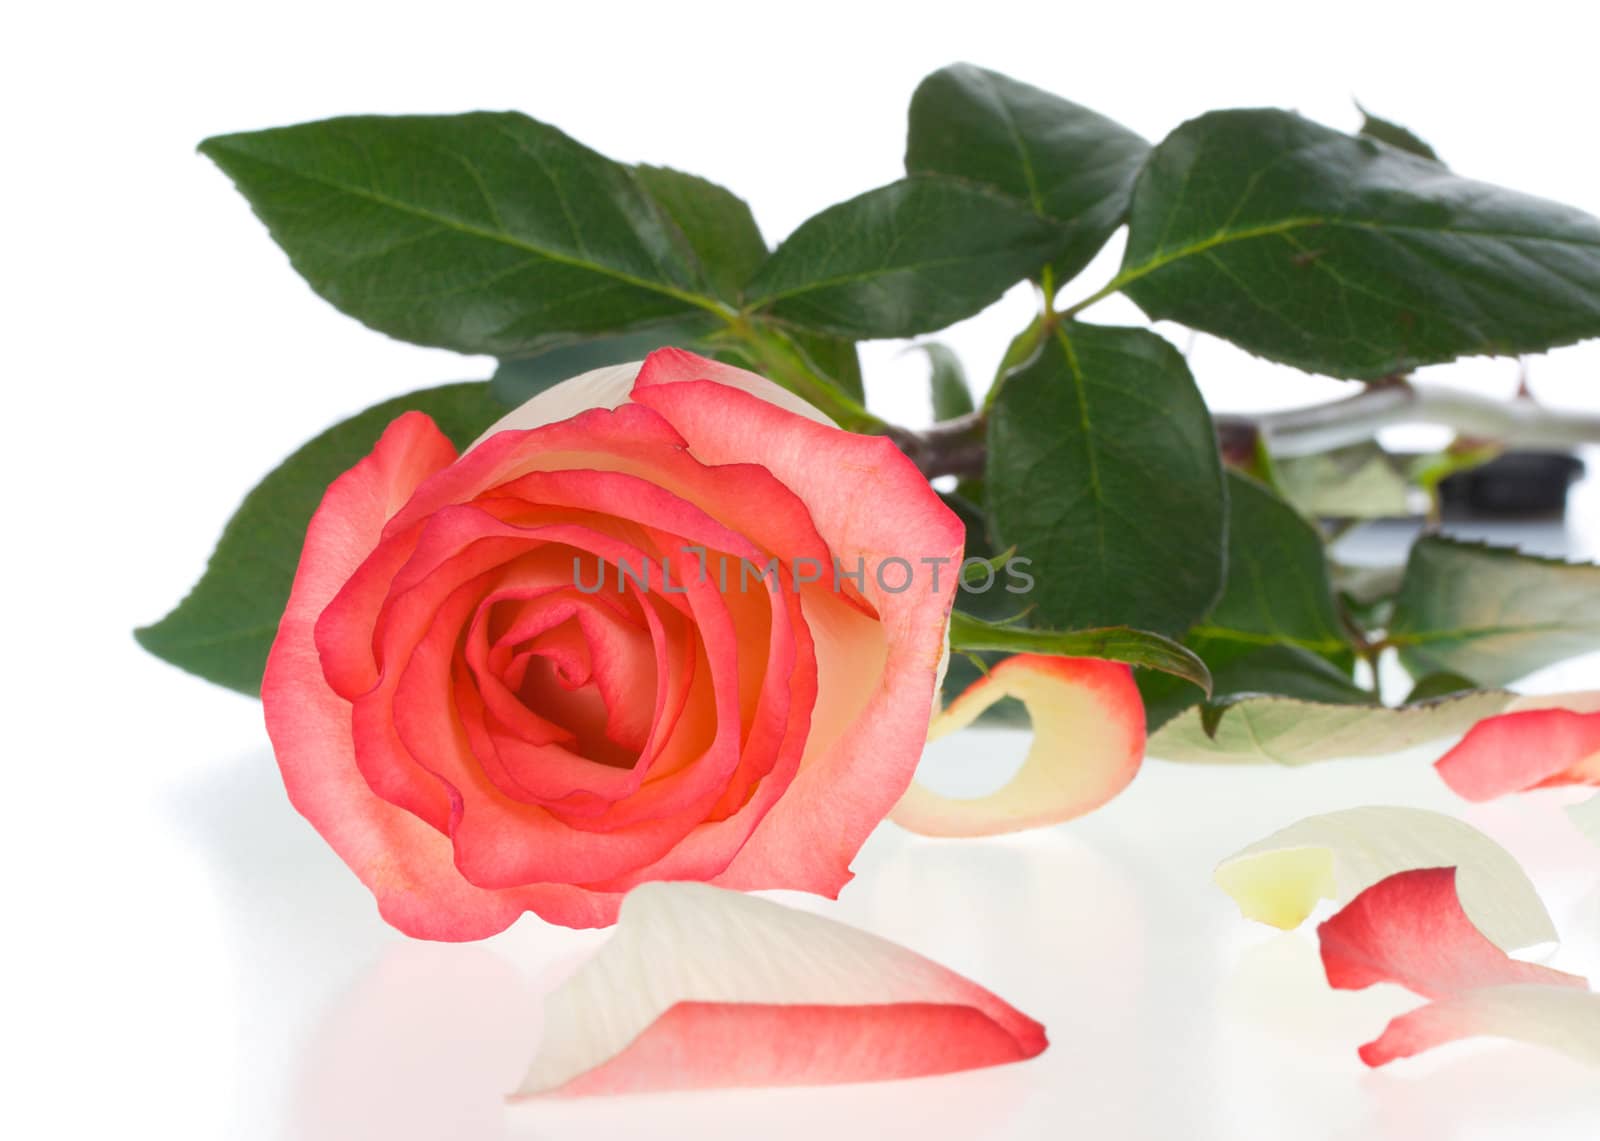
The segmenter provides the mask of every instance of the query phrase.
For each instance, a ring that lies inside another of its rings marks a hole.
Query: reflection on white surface
[[[1046,1024],[1052,1046],[1031,1063],[912,1081],[819,1089],[751,1090],[503,1105],[538,1045],[540,997],[606,936],[553,928],[529,917],[495,940],[461,946],[412,942],[386,929],[365,892],[285,803],[270,755],[242,756],[174,794],[170,810],[213,877],[205,907],[221,933],[209,949],[234,1004],[201,1035],[176,1041],[163,1069],[177,1097],[188,1073],[228,1079],[231,1094],[218,1135],[233,1138],[355,1139],[602,1138],[1033,1138],[1059,1135],[1336,1138],[1497,1137],[1516,1121],[1544,1129],[1538,1136],[1582,1136],[1600,1113],[1600,1081],[1571,1061],[1525,1047],[1491,1042],[1466,1043],[1372,1074],[1354,1052],[1415,999],[1394,987],[1335,993],[1323,982],[1310,929],[1284,934],[1243,921],[1209,877],[1218,858],[1303,814],[1375,801],[1459,810],[1421,754],[1288,771],[1148,765],[1125,796],[1094,817],[1048,831],[986,841],[924,840],[885,825],[870,841],[838,903],[786,892],[781,899],[881,933],[972,977]],[[1523,859],[1566,939],[1553,965],[1600,976],[1600,862],[1560,809],[1571,794],[1553,791],[1471,809],[1468,817]],[[1022,744],[1016,735],[978,731],[935,745],[929,773],[955,792],[957,768],[979,784],[986,757],[1003,766]],[[215,988],[173,1002],[211,1002]]]
[[[406,1141],[441,1138],[479,1139],[504,1136],[501,1095],[518,1081],[539,1035],[539,996],[504,958],[489,948],[443,946],[414,942],[395,944],[323,1012],[299,1054],[292,1086],[290,1135],[310,1141],[334,1141],[367,1136]]]

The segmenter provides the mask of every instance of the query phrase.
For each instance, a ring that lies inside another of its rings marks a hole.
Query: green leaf
[[[211,138],[200,149],[229,175],[311,286],[330,303],[374,328],[407,341],[473,353],[514,356],[547,346],[552,338],[615,332],[706,309],[718,311],[689,242],[628,170],[551,127],[519,114],[476,112],[459,116],[352,117]]]
[[[1353,683],[1348,671],[1313,652],[1288,644],[1256,646],[1240,642],[1191,635],[1184,643],[1205,662],[1212,676],[1213,702],[1220,703],[1245,695],[1277,695],[1330,704],[1376,705],[1375,696]],[[1145,705],[1147,727],[1152,733],[1199,702],[1193,690],[1164,676],[1146,674],[1137,679]]]
[[[976,313],[1045,262],[1052,233],[1047,224],[1011,199],[962,182],[945,178],[917,177],[898,181],[829,208],[802,223],[762,267],[747,291],[751,305],[775,318],[802,327],[856,339],[907,337],[934,330]]]
[[[1147,755],[1171,761],[1243,764],[1273,763],[1292,766],[1339,759],[1389,755],[1437,739],[1461,734],[1482,718],[1501,712],[1515,695],[1501,690],[1480,690],[1458,696],[1396,708],[1373,705],[1327,704],[1274,696],[1245,697],[1228,705],[1222,712],[1214,737],[1207,735],[1199,710],[1190,710],[1163,726],[1148,739]]]
[[[852,340],[796,329],[790,331],[790,338],[820,375],[859,403],[865,400],[863,377],[857,347]]]
[[[386,426],[402,413],[416,409],[429,414],[459,449],[467,446],[507,410],[491,396],[487,382],[471,382],[418,391],[386,401],[336,425],[300,448],[251,491],[228,523],[201,580],[171,614],[134,632],[138,642],[149,652],[185,670],[250,696],[258,692],[263,668],[287,600],[310,519],[331,482],[369,453]]]
[[[735,305],[740,299],[744,286],[768,256],[768,249],[747,203],[721,186],[700,177],[664,167],[641,165],[632,168],[646,191],[675,222],[704,270],[708,281],[718,297]]]
[[[689,319],[639,331],[600,337],[562,344],[531,356],[501,361],[490,380],[494,397],[509,406],[517,406],[554,385],[594,369],[639,360],[663,346],[686,347],[709,326]]]
[[[984,401],[985,410],[989,409],[1000,392],[1001,381],[1010,373],[1033,357],[1048,338],[1049,332],[1058,319],[1055,314],[1042,312],[1027,327],[1010,341],[999,363]]]
[[[1352,648],[1334,601],[1320,535],[1296,512],[1257,480],[1232,470],[1228,473],[1227,572],[1223,594],[1209,614],[1183,641],[1206,662],[1213,675],[1215,701],[1222,702],[1242,694],[1274,694],[1332,703],[1372,703],[1376,699],[1351,681]],[[1195,703],[1193,691],[1157,678],[1144,678],[1140,682],[1152,731]]]
[[[715,327],[715,321],[691,317],[636,331],[562,343],[534,355],[501,361],[490,381],[496,398],[513,407],[556,384],[593,369],[640,360],[664,346],[686,348],[752,371],[761,371],[761,366],[732,344],[701,339]],[[817,373],[857,400],[861,398],[861,375],[854,343],[819,335],[802,335],[791,338],[813,363]]]
[[[1440,162],[1439,156],[1430,145],[1406,127],[1375,115],[1357,103],[1357,107],[1362,115],[1363,121],[1359,131],[1360,135],[1373,138],[1411,154],[1436,162]]]
[[[1004,379],[989,415],[986,484],[990,516],[997,540],[1035,561],[1037,585],[1030,597],[1043,623],[1054,627],[1131,626],[1169,635],[1182,632],[1213,606],[1223,582],[1225,492],[1215,436],[1207,409],[1180,354],[1156,334],[1140,329],[1110,328],[1067,323],[1056,327],[1034,355]]]
[[[1388,641],[1399,648],[1401,664],[1415,677],[1448,671],[1490,686],[1508,684],[1534,671],[1567,658],[1600,649],[1600,566],[1544,558],[1486,544],[1429,536],[1418,540],[1411,551],[1388,633]]]
[[[917,88],[910,105],[906,168],[909,174],[944,174],[988,186],[1014,199],[1051,224],[1055,234],[1047,256],[1057,284],[1080,273],[1124,219],[1137,175],[1151,148],[1144,139],[1102,115],[1034,87],[969,64],[955,64],[930,74]]]
[[[1107,290],[1124,289],[1152,318],[1175,320],[1275,360],[1333,376],[1372,379],[1465,355],[1534,352],[1600,335],[1600,221],[1575,209],[1452,175],[1440,165],[1367,139],[1352,138],[1285,111],[1245,110],[1210,113],[1181,126],[1154,150],[1135,191],[1123,267]]]
[[[1330,559],[1329,567],[1330,578],[1344,608],[1357,621],[1367,628],[1387,625],[1404,573],[1404,566],[1399,564],[1347,564]]]
[[[1351,645],[1335,603],[1320,535],[1304,518],[1262,484],[1240,473],[1230,471],[1227,476],[1228,497],[1227,570],[1224,590],[1215,607],[1191,633],[1216,641],[1230,641],[1253,645],[1290,645],[1339,661],[1349,661]]]
[[[995,558],[999,552],[988,533],[988,522],[980,507],[959,493],[943,492],[939,497],[961,520],[965,528],[964,559],[980,558],[985,559]],[[962,598],[958,596],[958,604]]]
[[[1209,694],[1212,681],[1203,662],[1183,645],[1149,632],[1126,627],[1055,631],[1002,626],[957,611],[952,614],[950,637],[951,650],[996,651],[1112,660],[1173,675],[1191,683]]]
[[[1297,510],[1314,517],[1362,519],[1405,517],[1411,514],[1409,484],[1392,459],[1374,440],[1307,455],[1274,459],[1274,469],[1280,489]]]
[[[952,350],[939,342],[922,342],[912,347],[922,350],[928,358],[930,365],[930,383],[932,410],[936,422],[952,419],[972,413],[975,407],[962,363]]]
[[[1440,698],[1476,689],[1476,685],[1472,680],[1453,673],[1440,672],[1427,675],[1417,681],[1406,698],[1404,704]]]
[[[1336,704],[1375,704],[1374,695],[1354,683],[1348,667],[1342,667],[1327,657],[1298,646],[1287,644],[1251,647],[1237,642],[1221,642],[1198,635],[1192,642],[1204,659],[1217,662],[1213,675],[1221,678],[1216,694],[1218,698],[1250,693],[1286,696]]]
[[[962,521],[966,530],[962,577],[968,588],[957,591],[955,606],[962,613],[988,622],[1002,623],[1011,621],[1028,606],[1028,594],[1009,591],[1008,586],[1020,587],[1021,581],[1006,573],[1004,563],[1015,552],[998,550],[990,540],[987,521],[981,509],[958,492],[941,494],[941,499]],[[995,570],[993,580],[979,570],[977,564],[966,565],[968,560],[984,560]],[[981,585],[987,585],[989,589],[977,589]]]
[[[1380,705],[1376,695],[1354,683],[1348,667],[1342,668],[1322,657],[1300,647],[1286,644],[1252,647],[1194,637],[1192,643],[1210,661],[1218,662],[1212,676],[1219,679],[1214,697],[1200,708],[1203,729],[1212,737],[1223,713],[1238,702],[1259,696],[1278,696],[1336,705]]]

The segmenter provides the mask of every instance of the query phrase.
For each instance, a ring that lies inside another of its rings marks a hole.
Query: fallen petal
[[[1435,766],[1442,779],[1458,794],[1472,801],[1483,801],[1549,784],[1600,784],[1600,693],[1584,693],[1519,699],[1508,712],[1479,721]]]
[[[616,933],[590,961],[546,1000],[544,1041],[515,1097],[571,1096],[728,1087],[826,1084],[921,1076],[1019,1061],[1039,1054],[1047,1045],[1043,1027],[976,984],[892,942],[836,922],[755,897],[698,883],[644,884],[625,897]]]
[[[1374,1068],[1462,1038],[1486,1036],[1504,1038],[1550,1048],[1592,1065],[1600,1066],[1600,995],[1562,987],[1526,983],[1482,988],[1427,1005],[1393,1019],[1379,1038],[1359,1048],[1361,1059]]]
[[[1491,839],[1465,823],[1443,814],[1412,808],[1381,806],[1355,808],[1306,818],[1235,853],[1218,864],[1213,877],[1248,917],[1286,930],[1300,925],[1323,897],[1342,905],[1394,873],[1420,868],[1456,867],[1460,906],[1475,927],[1499,947],[1508,951],[1556,939],[1555,929],[1531,882],[1513,857]]]
[[[1528,983],[1588,989],[1584,978],[1510,958],[1474,926],[1461,907],[1456,888],[1456,868],[1440,867],[1399,872],[1368,888],[1318,928],[1321,956],[1329,984],[1337,989],[1360,989],[1382,982],[1397,983],[1427,998],[1445,998],[1487,986]]]
[[[1144,709],[1129,666],[1109,661],[1023,654],[1002,660],[933,719],[928,739],[934,740],[971,725],[985,710],[1007,697],[1021,701],[1032,721],[1033,739],[1022,767],[1006,785],[988,796],[966,799],[949,798],[914,783],[889,816],[907,830],[930,836],[984,836],[1052,825],[1086,814],[1113,798],[1132,781],[1142,761],[1145,741]]]

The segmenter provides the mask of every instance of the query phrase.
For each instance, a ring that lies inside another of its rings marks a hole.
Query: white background
[[[499,1104],[538,1041],[538,991],[598,939],[524,921],[503,938],[467,948],[410,943],[383,927],[365,893],[284,801],[254,703],[191,679],[139,653],[128,631],[159,616],[189,587],[240,495],[289,450],[339,417],[415,386],[487,376],[488,363],[386,341],[315,299],[195,143],[207,135],[346,113],[520,108],[621,159],[672,164],[720,180],[747,197],[774,241],[814,211],[899,174],[906,99],[922,74],[967,58],[1091,105],[1154,138],[1209,107],[1274,104],[1353,128],[1353,98],[1420,131],[1458,170],[1600,211],[1593,145],[1595,19],[1586,4],[1013,4],[331,4],[314,4],[35,4],[9,14],[4,40],[5,210],[6,560],[4,910],[3,1129],[9,1137],[344,1138],[610,1137],[1592,1137],[1600,1109],[1595,1073],[1525,1047],[1475,1044],[1368,1074],[1353,1051],[1410,1001],[1397,993],[1331,993],[1320,978],[1311,941],[1247,925],[1208,880],[1216,859],[1305,813],[1379,800],[1459,810],[1419,756],[1288,773],[1149,766],[1127,795],[1089,821],[1014,840],[944,845],[881,829],[839,905],[809,904],[892,937],[972,975],[1048,1024],[1053,1047],[1026,1066],[881,1087],[589,1103],[505,1113]],[[1600,973],[1600,862],[1565,823],[1555,793],[1468,812],[1525,860],[1567,939],[1555,964]],[[1264,407],[1324,398],[1342,386],[1271,368],[1204,341],[1190,359],[1218,407]],[[866,353],[874,406],[906,421],[924,418],[918,360],[882,344]],[[1600,357],[1590,346],[1530,362],[1534,392],[1552,403],[1597,404]],[[985,376],[1029,307],[1018,293],[948,337]],[[971,734],[931,758],[996,784],[1020,752],[1020,738]],[[1517,365],[1500,360],[1449,372],[1484,391],[1510,392]],[[1595,685],[1593,658],[1533,684]],[[1067,293],[1079,297],[1108,274],[1114,252]],[[1567,537],[1574,553],[1596,553],[1594,528]],[[1576,513],[1600,518],[1592,483]],[[1096,318],[1135,320],[1115,299]]]

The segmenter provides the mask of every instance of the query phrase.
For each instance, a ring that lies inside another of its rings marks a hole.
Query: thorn
[[[1518,383],[1515,395],[1517,399],[1530,401],[1534,400],[1529,383],[1529,373],[1528,362],[1525,357],[1518,357]]]

